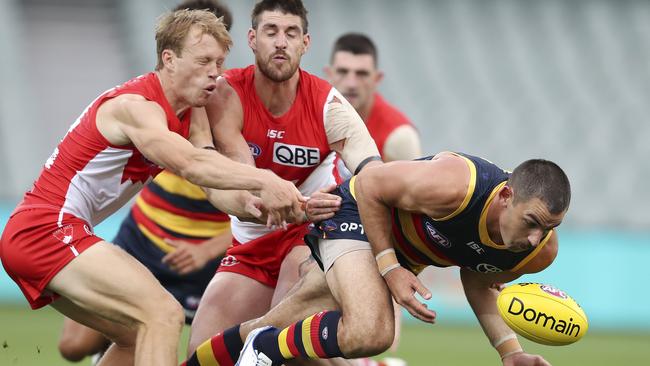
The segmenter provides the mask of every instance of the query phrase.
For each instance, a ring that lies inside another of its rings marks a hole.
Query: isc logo
[[[282,139],[284,137],[285,131],[281,130],[269,129],[267,131],[267,137],[272,138]]]
[[[275,142],[274,147],[273,162],[281,165],[302,167],[317,166],[320,162],[320,153],[318,148],[308,147],[303,146],[286,144]]]

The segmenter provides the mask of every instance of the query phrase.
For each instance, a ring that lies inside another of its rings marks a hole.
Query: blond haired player
[[[164,167],[196,184],[221,189],[242,189],[259,191],[261,200],[244,191],[236,191],[225,205],[235,211],[258,214],[255,207],[263,202],[270,211],[270,223],[279,224],[301,207],[303,198],[292,183],[280,179],[272,173],[234,162],[204,147],[213,147],[211,134],[205,118],[191,119],[205,111],[191,108],[204,106],[213,94],[231,40],[223,24],[211,12],[182,10],[164,15],[158,22],[156,33],[158,62],[156,71],[133,79],[99,96],[72,126],[46,163],[38,179],[11,216],[0,239],[0,257],[6,271],[19,286],[33,309],[49,305],[68,317],[101,332],[114,342],[103,360],[102,365],[142,365],[171,366],[177,363],[177,345],[184,316],[181,307],[144,266],[120,249],[93,234],[92,228],[124,204]]]

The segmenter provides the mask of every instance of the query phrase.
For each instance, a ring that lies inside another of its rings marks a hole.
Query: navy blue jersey
[[[396,209],[392,209],[392,235],[398,259],[403,266],[416,273],[431,265],[442,267],[453,266],[465,267],[471,270],[486,273],[518,269],[530,260],[543,248],[551,233],[535,248],[522,252],[515,253],[507,250],[504,245],[493,242],[489,237],[486,223],[487,209],[498,191],[507,181],[510,174],[487,160],[462,153],[453,153],[465,160],[470,171],[470,180],[465,198],[461,204],[453,213],[441,218],[432,218],[422,214]],[[342,197],[341,208],[333,218],[319,223],[311,233],[327,239],[339,239],[368,240],[359,216],[353,187],[355,176],[338,187],[334,193]],[[432,160],[432,156],[417,160]]]

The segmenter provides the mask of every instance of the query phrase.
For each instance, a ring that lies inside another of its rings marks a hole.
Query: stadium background
[[[563,348],[534,347],[557,365],[649,363],[650,318],[647,268],[650,261],[650,192],[645,186],[650,179],[647,160],[650,156],[650,102],[650,1],[640,0],[435,0],[306,1],[313,45],[301,63],[305,69],[322,77],[334,39],[347,30],[370,34],[379,48],[379,67],[387,74],[379,90],[412,119],[422,134],[425,153],[454,149],[486,157],[504,167],[511,167],[528,158],[542,157],[557,161],[568,173],[573,187],[572,207],[560,231],[561,244],[559,257],[549,270],[522,280],[547,282],[566,290],[581,303],[590,319],[590,333],[577,345]],[[0,139],[0,228],[55,146],[84,107],[101,92],[133,76],[152,70],[156,58],[152,30],[157,16],[177,3],[171,0],[1,0],[0,5]],[[461,337],[464,355],[443,365],[494,364],[494,357],[466,305],[455,270],[438,270],[425,273],[435,295],[430,305],[439,312],[439,327],[425,330],[409,320],[401,353],[415,365],[428,365],[440,360],[459,342],[449,342],[453,334]],[[49,310],[29,313],[17,287],[0,271],[0,364],[26,365],[55,350],[59,319]],[[254,60],[245,39],[254,0],[224,0],[234,13],[233,39],[235,43],[226,66],[240,67]],[[97,231],[110,240],[124,212],[102,224]],[[483,352],[479,364],[470,360],[468,347]],[[38,364],[65,364],[61,361],[34,362]]]

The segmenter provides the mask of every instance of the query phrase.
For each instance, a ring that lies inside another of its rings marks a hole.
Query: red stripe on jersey
[[[200,238],[196,239],[183,237],[177,237],[169,233],[161,228],[156,222],[152,221],[149,217],[145,215],[137,205],[133,205],[131,212],[135,221],[137,225],[142,225],[149,231],[156,236],[160,237],[162,239],[182,240],[186,241],[190,243],[199,244],[203,242],[207,238]]]
[[[441,259],[449,262],[455,265],[459,265],[454,261],[452,260],[443,253],[433,244],[430,241],[424,232],[423,227],[422,219],[422,215],[413,213],[409,216],[412,218],[416,232],[422,241],[427,247],[430,250],[437,256]]]
[[[414,264],[429,264],[430,259],[429,261],[428,257],[416,250],[405,237],[401,230],[401,227],[398,222],[398,219],[394,210],[393,211],[393,215],[392,226],[393,236],[397,245],[398,251],[402,253],[404,257]]]
[[[140,193],[140,197],[147,203],[154,207],[159,208],[168,212],[195,220],[199,220],[221,222],[225,222],[229,221],[229,216],[226,214],[221,212],[217,213],[206,213],[189,211],[172,204],[166,200],[162,199],[146,187]]]

